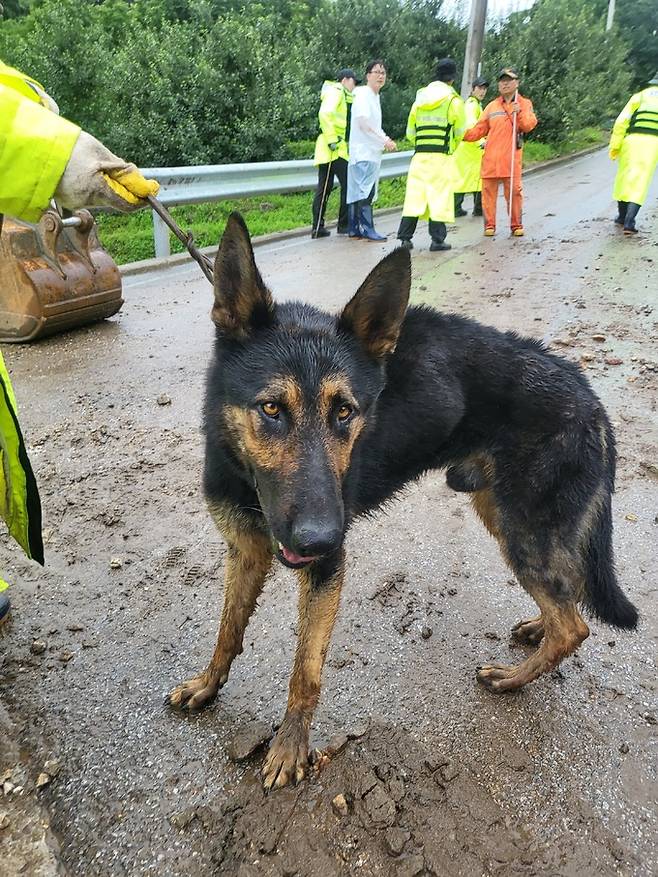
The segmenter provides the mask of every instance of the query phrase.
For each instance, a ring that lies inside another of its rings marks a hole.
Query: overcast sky
[[[530,8],[533,4],[534,0],[488,0],[487,13],[489,19],[503,18],[513,12]],[[453,17],[457,17],[461,19],[469,19],[471,4],[470,0],[444,0],[444,9],[446,16]]]

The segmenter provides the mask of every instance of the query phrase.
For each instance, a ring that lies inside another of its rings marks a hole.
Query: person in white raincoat
[[[454,198],[456,175],[453,152],[463,137],[465,126],[464,102],[452,86],[456,75],[456,64],[451,58],[444,58],[437,63],[435,80],[418,91],[410,112],[407,127],[407,137],[415,147],[408,174],[403,214],[397,236],[403,247],[413,249],[412,239],[419,218],[429,218],[429,229],[432,240],[430,251],[450,250],[451,246],[444,241],[447,233],[446,222],[454,222]]]
[[[351,239],[375,241],[386,240],[374,228],[372,204],[376,198],[382,151],[395,151],[397,144],[382,130],[382,118],[379,94],[386,82],[387,70],[384,62],[379,59],[369,63],[366,68],[366,85],[355,88],[353,98],[349,144],[349,157],[347,191],[348,213],[348,232]]]

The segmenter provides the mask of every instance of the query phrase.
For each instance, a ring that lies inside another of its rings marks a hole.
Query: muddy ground
[[[210,289],[195,267],[126,278],[124,309],[111,321],[36,344],[5,349],[42,494],[47,561],[44,571],[3,541],[0,560],[12,585],[13,622],[0,641],[0,870],[3,875],[308,875],[437,875],[647,875],[656,873],[656,700],[658,277],[658,184],[640,215],[643,235],[626,241],[610,221],[612,172],[604,153],[527,178],[527,238],[482,240],[480,221],[466,217],[450,235],[451,253],[429,254],[426,231],[419,232],[414,253],[414,299],[543,338],[570,359],[581,361],[616,425],[620,470],[614,511],[617,564],[622,585],[643,614],[636,634],[621,633],[592,621],[590,639],[557,671],[516,694],[496,696],[476,684],[474,669],[484,658],[517,663],[524,653],[508,639],[512,623],[534,614],[532,601],[515,582],[463,496],[449,492],[440,473],[427,477],[378,517],[358,523],[349,537],[348,575],[312,734],[313,746],[338,751],[301,785],[265,797],[258,776],[264,749],[237,761],[282,718],[294,648],[296,600],[294,575],[280,566],[269,582],[228,683],[213,706],[198,716],[184,717],[164,707],[166,691],[204,665],[213,648],[219,610],[224,547],[205,509],[200,486],[202,447],[199,425],[204,375],[211,341]],[[257,260],[276,294],[339,307],[393,242],[397,216],[377,223],[391,235],[384,246],[300,238],[258,248]],[[48,761],[45,786],[35,787]]]

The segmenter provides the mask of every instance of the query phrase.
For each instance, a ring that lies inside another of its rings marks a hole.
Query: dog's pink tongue
[[[282,553],[285,559],[290,563],[294,564],[307,563],[312,561],[316,559],[315,555],[307,557],[296,554],[287,548],[282,546]]]

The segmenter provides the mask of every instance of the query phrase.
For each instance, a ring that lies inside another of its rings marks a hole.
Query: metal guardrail
[[[310,159],[280,162],[270,162],[165,168],[148,168],[140,170],[146,177],[155,179],[161,184],[158,200],[169,206],[210,202],[233,198],[311,190],[317,186],[317,168]],[[381,178],[391,178],[406,175],[412,155],[411,151],[395,153],[387,153],[382,156]],[[153,230],[156,258],[170,255],[169,230],[157,214],[153,212]]]

